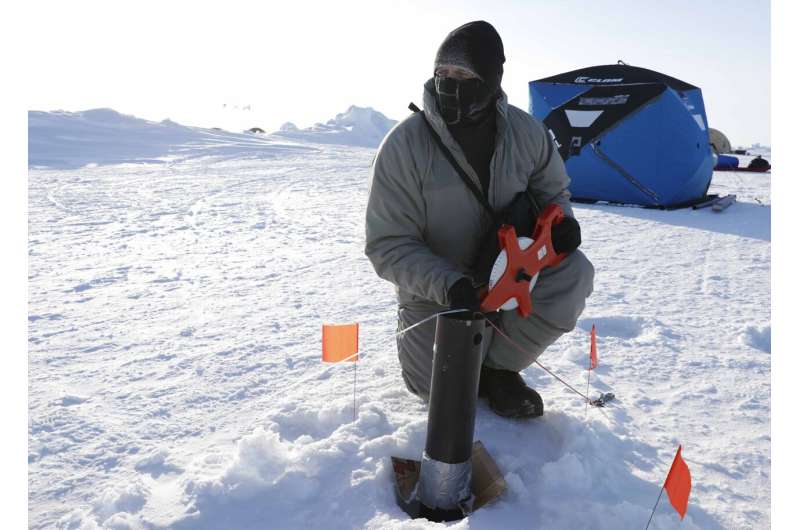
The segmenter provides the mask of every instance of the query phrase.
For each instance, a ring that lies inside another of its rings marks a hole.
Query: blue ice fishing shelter
[[[709,140],[707,120],[701,90],[697,87],[672,77],[647,69],[621,64],[585,68],[529,82],[530,112],[547,126],[553,134],[572,181],[570,188],[575,201],[605,201],[659,207],[676,207],[690,204],[705,196],[711,180],[714,162]]]

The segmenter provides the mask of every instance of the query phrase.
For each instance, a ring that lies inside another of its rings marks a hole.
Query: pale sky
[[[270,132],[289,120],[302,127],[326,121],[352,104],[372,107],[397,120],[405,117],[409,100],[421,103],[422,84],[431,76],[437,47],[449,31],[467,21],[482,19],[494,24],[504,42],[506,59],[503,87],[512,104],[528,110],[528,81],[587,66],[624,62],[660,71],[701,87],[710,125],[723,131],[735,145],[770,144],[770,11],[769,1],[714,2],[706,0],[635,1],[631,0],[481,2],[468,0],[432,2],[338,1],[332,2],[219,2],[214,6],[199,2],[131,2],[121,8],[116,2],[59,2],[30,8],[25,77],[28,110],[82,110],[104,106],[154,121],[169,118],[184,124],[238,130],[256,125]]]

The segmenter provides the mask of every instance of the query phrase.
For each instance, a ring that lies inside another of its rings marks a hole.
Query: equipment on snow
[[[409,490],[407,476],[402,478],[403,470],[411,471],[407,460],[405,465],[393,458],[396,481],[396,494],[399,506],[413,517],[424,517],[433,521],[451,521],[463,518],[475,509],[476,495],[472,456],[475,449],[473,445],[475,414],[482,357],[481,353],[485,327],[485,317],[479,313],[450,313],[437,316],[426,444],[418,469],[419,473],[416,483]],[[487,454],[485,459],[494,464]]]
[[[550,204],[544,210],[537,220],[532,239],[523,237],[518,239],[514,227],[509,225],[502,226],[498,232],[501,249],[490,275],[488,292],[481,303],[481,311],[488,312],[500,310],[510,310],[516,308],[522,317],[528,317],[532,311],[532,304],[530,295],[540,271],[545,267],[558,265],[567,254],[556,254],[552,244],[552,226],[562,221],[564,217],[563,209],[556,204]]]
[[[764,173],[770,171],[771,168],[762,168],[740,167],[733,168],[718,168],[714,171],[728,171],[743,172],[747,172]]]
[[[734,156],[720,154],[717,157],[717,161],[714,167],[714,170],[733,170],[739,168],[739,159]]]
[[[697,204],[692,207],[694,210],[710,207],[716,212],[720,212],[724,210],[736,201],[736,194],[730,194],[724,196],[714,195],[708,200]]]
[[[589,401],[589,405],[596,407],[604,407],[608,403],[615,400],[615,395],[611,392],[602,394],[597,398],[593,400]]]
[[[771,164],[766,160],[761,157],[759,154],[755,159],[751,160],[748,165],[748,169],[755,171],[766,171],[771,169]]]
[[[771,170],[771,164],[759,155],[750,162],[747,167],[739,167],[739,158],[732,156],[728,156],[720,155],[717,163],[713,170],[718,171],[729,171],[752,172],[766,172]]]
[[[716,195],[709,195],[707,200],[698,203],[693,205],[692,208],[693,210],[700,209],[712,206],[714,203],[720,199],[720,196],[715,194]]]
[[[730,206],[736,201],[736,195],[730,194],[721,198],[714,202],[711,206],[714,212],[722,212]]]

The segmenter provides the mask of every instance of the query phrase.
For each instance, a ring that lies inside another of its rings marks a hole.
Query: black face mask
[[[446,123],[452,125],[479,122],[490,110],[492,105],[496,100],[496,94],[484,82],[477,78],[461,80],[453,78],[435,76],[435,87],[440,111]]]

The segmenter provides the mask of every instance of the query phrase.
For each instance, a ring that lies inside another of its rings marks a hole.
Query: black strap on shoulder
[[[553,141],[549,130],[545,130],[547,149],[547,154],[544,163],[539,168],[535,169],[528,178],[529,185],[526,189],[529,198],[536,209],[536,216],[538,217],[539,213],[544,209],[532,192],[530,185],[531,180],[545,170],[549,165],[552,159],[554,149]]]
[[[533,177],[544,171],[550,163],[554,149],[552,137],[549,130],[545,130],[545,134],[547,147],[547,153],[545,161],[539,169],[535,170],[531,177]]]
[[[414,102],[409,102],[408,109],[415,113],[421,113],[423,120],[434,139],[445,156],[459,175],[464,183],[490,215],[492,219],[496,219],[496,213],[489,203],[484,195],[477,187],[462,168],[457,162],[449,149],[445,146],[437,132],[433,128],[422,111]],[[549,130],[545,130],[547,150],[545,161],[540,167],[535,169],[528,178],[528,182],[541,173],[550,165],[554,150],[553,140]],[[542,211],[542,207],[531,191],[530,185],[526,190],[530,199],[537,211],[535,212],[537,216]]]
[[[434,129],[424,114],[412,101],[408,108],[416,113],[421,113],[424,122],[438,146],[448,160],[459,175],[464,183],[490,215],[492,219],[495,219],[495,212],[484,195],[455,159],[451,152],[444,144],[439,135]]]

